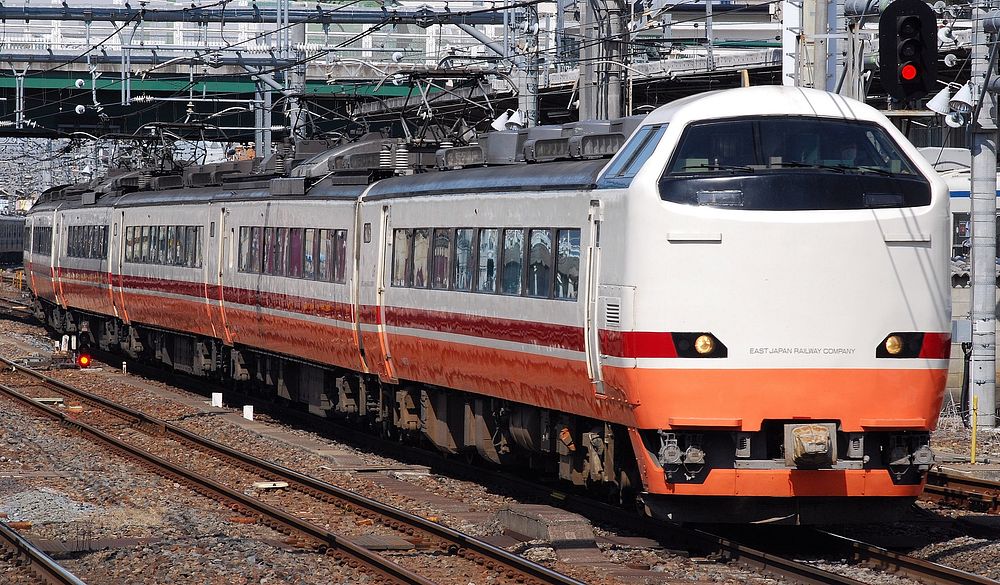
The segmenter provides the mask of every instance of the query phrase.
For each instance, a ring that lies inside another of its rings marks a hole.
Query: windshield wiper
[[[893,177],[897,176],[897,173],[878,167],[871,166],[865,165],[861,165],[854,168],[857,170],[864,172],[869,172],[883,176]]]
[[[712,164],[699,164],[695,165],[687,165],[680,170],[700,169],[715,170],[734,170],[752,173],[756,170],[752,167],[747,165],[734,165]]]
[[[806,163],[798,161],[785,161],[781,162],[773,162],[767,166],[772,167],[810,168],[834,171],[834,172],[843,173],[853,168],[842,165],[827,165],[811,163]]]

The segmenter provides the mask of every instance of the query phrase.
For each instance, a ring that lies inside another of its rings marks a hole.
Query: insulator
[[[405,146],[401,145],[397,147],[395,159],[395,166],[397,174],[411,174],[412,170],[410,169],[409,154],[407,149]]]
[[[388,169],[394,167],[393,160],[392,144],[384,144],[380,146],[379,159],[379,166]]]

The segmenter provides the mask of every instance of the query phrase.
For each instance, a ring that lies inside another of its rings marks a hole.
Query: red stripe
[[[393,307],[387,307],[385,311],[386,325],[441,332],[551,347],[584,352],[583,328],[579,327],[533,321],[513,320],[473,315]]]
[[[918,357],[928,359],[950,359],[951,339],[950,333],[925,333],[920,353]]]
[[[671,334],[667,332],[649,332],[601,330],[599,334],[601,353],[610,356],[630,358],[676,358],[677,354]]]

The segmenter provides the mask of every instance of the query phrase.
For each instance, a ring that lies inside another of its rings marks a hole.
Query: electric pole
[[[990,32],[997,33],[997,18],[987,17],[985,10],[975,8],[971,83],[973,95],[981,98],[974,111],[977,115],[972,121],[971,212],[972,234],[972,344],[972,362],[970,378],[970,399],[976,407],[979,427],[994,427],[996,422],[996,306],[997,302],[996,249],[997,126],[994,117],[997,105],[994,92],[983,90],[989,80],[991,59],[986,25],[988,19]]]

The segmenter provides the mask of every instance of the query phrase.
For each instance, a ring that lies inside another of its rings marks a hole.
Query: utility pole
[[[974,28],[971,83],[973,95],[982,97],[973,113],[977,114],[972,122],[971,212],[972,234],[972,344],[972,363],[970,379],[970,396],[977,408],[978,426],[993,427],[996,423],[996,309],[997,303],[996,250],[997,127],[995,117],[997,105],[995,93],[983,90],[989,80],[991,60],[986,24],[988,20],[991,33],[996,33],[999,17],[987,16],[984,10],[974,7]]]
[[[581,49],[578,70],[579,74],[577,86],[579,98],[578,112],[580,121],[598,119],[598,89],[595,66],[600,54],[599,37],[597,33],[599,21],[598,17],[594,11],[593,4],[590,0],[578,0],[580,7]]]
[[[606,99],[607,103],[605,108],[606,118],[610,120],[621,117],[622,71],[621,65],[625,59],[622,48],[627,45],[620,37],[622,30],[622,0],[612,0],[608,4],[611,38],[606,41],[610,49],[607,60],[611,62],[607,64],[608,68]],[[711,5],[711,0],[707,0],[707,5]]]

